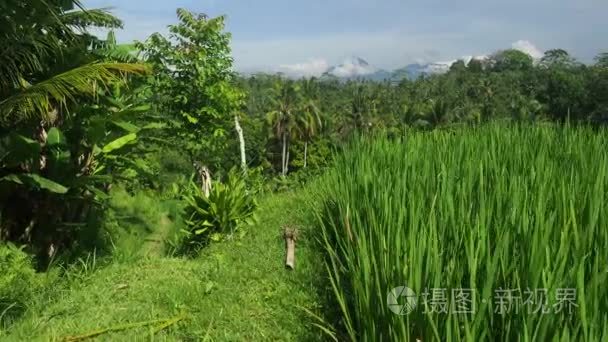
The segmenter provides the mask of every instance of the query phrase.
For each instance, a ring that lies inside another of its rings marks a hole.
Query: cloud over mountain
[[[341,64],[337,66],[330,68],[327,73],[337,77],[344,78],[348,78],[369,75],[379,70],[372,66],[366,61],[361,58],[357,57],[353,57],[346,60]]]
[[[404,77],[415,78],[422,74],[433,74],[444,73],[448,71],[453,63],[457,61],[458,59],[444,61],[428,61],[421,60],[417,62],[395,70],[391,72],[377,67],[369,63],[365,60],[359,57],[354,56],[345,60],[340,64],[332,66],[325,58],[312,58],[305,62],[292,64],[283,64],[273,69],[275,72],[279,72],[293,78],[312,77],[335,77],[341,79],[356,79],[360,78],[374,80],[397,79]],[[510,48],[518,50],[528,54],[538,61],[544,55],[542,50],[541,50],[528,40],[519,40],[512,43]],[[459,59],[462,60],[467,64],[473,59],[483,60],[488,58],[489,54],[463,56]]]
[[[284,64],[279,66],[276,71],[281,72],[291,77],[297,78],[304,77],[321,76],[325,74],[331,75],[340,78],[351,78],[373,74],[379,70],[368,63],[368,62],[358,57],[353,57],[343,61],[341,64],[331,67],[327,60],[318,58],[312,59],[306,62],[293,64]]]
[[[514,42],[511,47],[516,50],[522,51],[522,52],[526,53],[535,59],[539,59],[543,57],[544,53],[532,43],[530,41],[526,40],[521,40]]]
[[[324,59],[311,59],[308,61],[303,63],[289,64],[283,64],[278,67],[277,71],[284,73],[291,77],[299,78],[304,77],[321,76],[324,72],[328,70],[330,64]]]

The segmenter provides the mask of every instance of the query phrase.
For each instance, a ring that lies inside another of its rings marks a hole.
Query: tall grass
[[[341,315],[340,326],[350,339],[359,341],[436,340],[448,341],[515,340],[606,340],[608,336],[608,200],[608,132],[564,126],[487,126],[449,132],[415,133],[399,141],[383,139],[359,141],[337,159],[335,168],[318,184],[323,202],[316,211],[327,253],[327,267]],[[398,286],[407,286],[417,294],[417,308],[409,314],[397,315],[388,308],[387,299],[388,291]],[[460,289],[472,289],[474,304],[457,301]],[[563,301],[564,289],[577,289],[573,305]],[[533,312],[543,307],[543,289],[547,290],[547,313]],[[510,298],[504,290],[512,290]]]

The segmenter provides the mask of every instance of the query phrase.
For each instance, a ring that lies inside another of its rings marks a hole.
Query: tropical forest
[[[488,55],[452,61],[441,72],[395,73],[377,77],[340,77],[335,73],[298,77],[279,72],[241,72],[236,69],[227,17],[183,8],[172,9],[169,25],[134,41],[119,38],[126,24],[114,11],[75,0],[0,0],[0,341],[608,341],[608,53],[598,52],[592,60],[583,60],[557,46],[536,56],[516,48],[498,49]]]

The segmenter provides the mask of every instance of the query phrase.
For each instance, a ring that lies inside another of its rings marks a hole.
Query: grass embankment
[[[353,340],[366,341],[446,340],[495,341],[600,340],[608,339],[608,229],[608,131],[564,126],[508,126],[496,125],[450,132],[413,133],[403,141],[374,140],[360,142],[338,159],[335,169],[319,185],[327,199],[318,217],[326,238],[326,247],[333,263],[332,275],[336,300],[342,309],[343,327]],[[405,285],[417,293],[418,306],[410,313],[395,304],[392,308],[405,315],[394,314],[387,305],[389,290]]]
[[[151,236],[146,244],[141,236],[137,237],[140,247],[136,250],[116,254],[115,260],[106,266],[94,267],[92,259],[83,267],[55,280],[54,288],[42,293],[30,306],[25,315],[0,336],[0,340],[58,340],[68,336],[77,336],[108,328],[118,328],[126,324],[179,317],[184,314],[186,318],[158,332],[164,323],[160,322],[146,326],[101,334],[99,340],[190,340],[241,341],[276,340],[318,340],[318,332],[310,328],[309,316],[300,306],[316,311],[319,307],[318,282],[322,266],[306,237],[307,223],[300,199],[291,192],[267,197],[261,201],[258,224],[247,228],[244,236],[233,240],[211,244],[197,259],[169,258],[158,255],[158,246],[154,245],[160,236],[158,231],[147,232]],[[297,244],[295,271],[286,271],[284,264],[284,244],[280,227],[284,224],[298,225],[305,235]],[[165,219],[158,229],[166,229],[167,213],[151,214]]]

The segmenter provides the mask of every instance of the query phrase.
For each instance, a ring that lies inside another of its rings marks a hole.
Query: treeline
[[[550,50],[540,62],[516,50],[501,51],[485,61],[456,62],[448,73],[399,83],[345,82],[317,79],[291,80],[271,75],[239,76],[233,71],[229,33],[224,31],[224,19],[178,10],[178,23],[169,27],[169,36],[155,34],[135,45],[118,45],[112,30],[123,27],[121,21],[104,10],[83,10],[76,1],[10,0],[0,3],[0,32],[0,96],[0,240],[24,245],[44,263],[67,250],[100,248],[107,234],[99,228],[113,185],[119,184],[130,192],[152,188],[161,197],[188,198],[188,214],[208,205],[212,198],[244,208],[222,223],[209,215],[190,218],[190,232],[204,232],[190,240],[205,243],[207,235],[234,228],[256,205],[243,198],[263,189],[277,190],[305,180],[328,165],[333,151],[354,135],[381,131],[398,136],[412,129],[428,129],[457,124],[475,124],[494,119],[603,121],[608,111],[608,54],[600,55],[592,67],[579,63],[562,50]],[[214,182],[226,182],[214,193],[206,195],[200,185],[209,174]],[[93,26],[111,30],[106,38],[96,37],[89,32]],[[194,188],[189,181],[194,174]],[[221,210],[231,211],[229,204]]]
[[[292,145],[292,155],[305,155],[304,150],[312,141],[314,161],[318,150],[327,152],[317,144],[335,146],[356,131],[363,133],[381,129],[391,134],[402,134],[409,128],[427,129],[458,124],[476,124],[497,119],[531,121],[574,121],[599,124],[608,119],[608,54],[599,54],[594,65],[586,65],[577,61],[564,49],[548,50],[541,60],[535,61],[531,56],[516,50],[500,51],[483,60],[474,59],[467,64],[463,61],[455,62],[446,74],[423,76],[415,80],[404,80],[396,84],[392,82],[354,81],[341,82],[337,80],[309,79],[294,81],[271,75],[256,75],[239,80],[248,95],[246,110],[249,117],[267,120],[286,133],[273,135],[274,143],[265,142],[260,150],[278,151],[285,134]],[[317,129],[310,130],[310,107],[315,109],[314,122],[318,123]],[[292,168],[302,168],[305,157],[291,160]],[[281,117],[265,115],[275,111],[282,112]],[[281,165],[275,159],[272,165]]]

